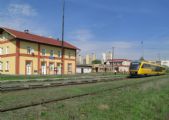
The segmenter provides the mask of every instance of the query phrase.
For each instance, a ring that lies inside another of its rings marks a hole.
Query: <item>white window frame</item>
[[[6,63],[5,70],[9,70],[9,61],[6,61]]]
[[[71,58],[71,52],[69,52],[68,55],[69,58]]]
[[[32,47],[31,49],[31,54],[35,53],[34,52],[34,49]]]
[[[50,57],[54,57],[54,50],[50,50]]]
[[[3,70],[3,62],[0,62],[0,70]]]
[[[31,50],[32,48],[28,46],[27,49],[27,54],[31,54]]]
[[[4,48],[0,47],[0,55],[3,55],[3,49]]]
[[[41,52],[42,56],[45,56],[46,54],[46,49],[44,48],[42,48]]]
[[[5,54],[9,54],[9,46],[7,46],[5,52]]]
[[[60,51],[58,51],[58,58],[61,58],[62,56],[62,52]]]
[[[68,67],[67,65],[68,69],[68,72],[72,72],[72,63],[68,63]]]
[[[34,53],[34,49],[28,46],[27,49],[27,54],[31,54]]]
[[[54,63],[49,63],[49,69],[50,71],[54,71],[54,66],[55,68]]]

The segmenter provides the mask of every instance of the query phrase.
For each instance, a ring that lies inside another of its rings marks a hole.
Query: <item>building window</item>
[[[6,49],[5,53],[8,54],[9,52],[9,46],[7,46]]]
[[[31,54],[31,47],[27,47],[27,54]]]
[[[71,73],[72,73],[72,64],[70,63],[68,63],[68,72]]]
[[[27,54],[33,54],[34,53],[34,49],[30,47],[27,47]]]
[[[50,71],[54,71],[54,63],[50,63],[49,65],[49,69]]]
[[[34,54],[34,50],[35,49],[31,48],[31,54]]]
[[[0,70],[3,70],[3,62],[0,62]]]
[[[5,70],[9,70],[9,61],[6,62],[6,66]]]
[[[45,56],[46,54],[46,49],[42,49],[42,55]]]
[[[71,57],[71,53],[70,51],[68,55],[69,57],[70,59]]]
[[[50,52],[50,56],[53,57],[54,57],[54,50],[51,50]]]
[[[62,56],[62,52],[60,51],[58,51],[58,57],[61,58]]]
[[[4,54],[3,53],[3,48],[0,48],[0,55]]]

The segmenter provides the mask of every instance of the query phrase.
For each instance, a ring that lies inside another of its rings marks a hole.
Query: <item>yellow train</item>
[[[129,72],[130,70],[130,76],[145,76],[158,75],[162,75],[166,73],[166,68],[160,65],[154,64],[144,61],[133,61],[130,66]]]

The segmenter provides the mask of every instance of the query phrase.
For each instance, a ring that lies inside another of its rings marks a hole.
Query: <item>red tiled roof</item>
[[[34,34],[22,32],[15,30],[7,28],[2,27],[1,29],[5,30],[7,32],[16,38],[25,40],[33,42],[41,43],[46,44],[57,46],[61,46],[60,47],[62,46],[62,42],[59,40],[57,40],[55,39],[42,36],[39,36]],[[78,48],[73,45],[69,43],[64,41],[64,47],[74,49],[80,49]]]

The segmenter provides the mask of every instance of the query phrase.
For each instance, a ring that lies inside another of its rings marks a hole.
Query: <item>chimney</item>
[[[23,31],[26,33],[29,33],[29,30],[27,29]]]

